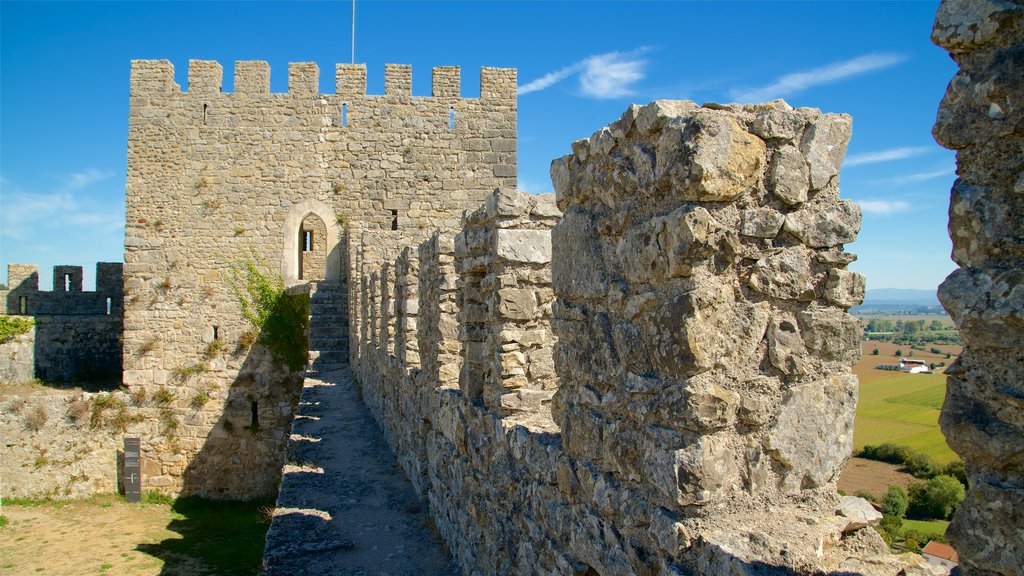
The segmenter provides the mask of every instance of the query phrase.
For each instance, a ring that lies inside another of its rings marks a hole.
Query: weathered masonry
[[[963,574],[1014,575],[1024,574],[1024,105],[1024,6],[1021,2],[945,0],[939,8],[932,36],[934,42],[949,51],[960,67],[943,99],[933,131],[937,143],[957,151],[958,177],[952,188],[949,212],[954,261],[960,266],[939,288],[940,300],[953,318],[966,347],[959,359],[947,371],[947,392],[940,419],[947,441],[965,462],[970,484],[967,495],[947,533],[959,555]]]
[[[334,94],[319,93],[319,69],[313,62],[289,65],[287,93],[270,93],[270,67],[264,62],[236,62],[233,93],[222,92],[222,66],[214,61],[189,61],[188,91],[179,90],[169,61],[133,61],[131,74],[125,263],[124,382],[128,388],[175,399],[163,407],[181,422],[172,432],[156,427],[143,436],[144,456],[158,465],[148,484],[193,493],[241,497],[272,493],[279,473],[285,439],[296,398],[295,375],[274,366],[259,346],[247,351],[239,344],[248,328],[225,274],[235,262],[250,258],[300,292],[310,282],[325,282],[342,295],[332,319],[346,324],[351,242],[366,235],[373,249],[400,250],[399,238],[425,238],[434,229],[457,226],[462,212],[477,207],[494,188],[516,186],[516,71],[484,67],[480,73],[480,98],[461,98],[459,67],[434,67],[431,97],[412,96],[411,67],[396,64],[385,67],[385,95],[367,95],[364,65],[336,65]],[[210,399],[205,403],[191,401],[201,393]]]
[[[44,380],[61,381],[102,378],[119,379],[122,370],[121,335],[123,327],[122,265],[118,263],[97,263],[96,268],[96,291],[83,291],[82,267],[62,265],[53,268],[53,291],[40,291],[38,265],[8,264],[8,289],[0,291],[0,314],[34,316],[35,324],[31,345],[25,349],[26,369],[18,372],[24,379],[39,378]]]

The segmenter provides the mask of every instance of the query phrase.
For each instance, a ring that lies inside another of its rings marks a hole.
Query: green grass
[[[956,455],[948,447],[938,425],[939,413],[945,393],[945,375],[911,374],[871,370],[866,373],[861,372],[860,394],[855,425],[854,448],[858,450],[867,444],[878,445],[886,442],[905,445],[925,453],[941,463],[947,463],[956,459]]]
[[[174,572],[179,566],[185,568],[189,558],[196,559],[203,563],[211,573],[228,576],[252,575],[258,571],[263,551],[266,532],[269,526],[269,514],[265,511],[274,504],[272,500],[260,500],[239,502],[206,500],[200,498],[190,497],[176,500],[171,508],[174,515],[167,528],[181,536],[153,544],[140,544],[137,550],[161,559],[165,562],[164,570]]]
[[[943,536],[949,524],[947,520],[916,520],[904,519],[902,526],[902,530],[915,530],[922,533]]]

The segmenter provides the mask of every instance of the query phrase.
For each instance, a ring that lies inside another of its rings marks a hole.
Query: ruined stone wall
[[[849,118],[775,104],[758,107],[704,108],[684,102],[661,102],[628,111],[621,121],[574,146],[575,155],[555,161],[553,172],[565,218],[549,232],[559,213],[547,198],[498,189],[454,237],[440,231],[420,244],[414,268],[406,251],[389,264],[367,257],[385,255],[364,245],[360,264],[364,281],[352,304],[361,311],[361,343],[353,351],[353,365],[367,403],[465,573],[636,574],[751,574],[778,569],[807,573],[824,570],[896,575],[908,562],[895,559],[866,522],[837,514],[836,476],[850,449],[857,382],[848,368],[860,347],[844,309],[860,300],[864,279],[844,270],[853,257],[841,250],[860,226],[857,207],[838,199],[838,171],[849,135]],[[414,316],[419,366],[402,363],[391,340],[402,340],[393,329]],[[555,392],[555,420],[544,402],[507,405],[509,391]],[[532,378],[530,359],[539,349],[553,354],[557,377]],[[786,193],[779,172],[768,168],[787,154],[800,157]],[[419,285],[417,304],[395,306],[394,298],[411,298],[411,285]],[[557,340],[546,332],[550,306]],[[557,301],[545,300],[551,276]],[[548,245],[554,254],[550,268],[545,263]],[[697,199],[714,189],[715,199]],[[402,280],[417,269],[418,280]]]
[[[957,151],[958,177],[951,191],[949,231],[953,242],[952,259],[960,266],[941,285],[938,296],[956,324],[965,347],[958,360],[947,369],[947,391],[939,422],[948,442],[966,463],[969,485],[967,494],[946,534],[959,555],[962,574],[1020,575],[1024,564],[1024,109],[1021,104],[1024,83],[1024,2],[1003,0],[985,1],[944,0],[938,11],[932,36],[934,42],[949,51],[961,68],[950,83],[939,109],[933,132],[938,144]]]
[[[83,498],[99,493],[115,493],[118,489],[118,450],[123,447],[123,436],[101,417],[95,426],[91,425],[94,399],[114,397],[127,404],[126,394],[92,394],[39,387],[0,387],[0,436],[5,440],[0,446],[0,476],[3,480],[3,498]]]
[[[123,328],[123,304],[122,265],[118,263],[96,263],[96,291],[82,291],[82,267],[61,265],[53,268],[53,291],[40,291],[37,265],[8,264],[8,289],[0,291],[1,313],[34,316],[36,325],[31,350],[34,377],[50,381],[106,379],[119,379],[122,367],[121,335]]]
[[[133,61],[129,123],[125,273],[124,384],[152,395],[164,389],[182,399],[205,391],[211,400],[191,419],[188,403],[173,406],[181,423],[174,443],[163,437],[143,437],[144,450],[181,456],[190,465],[186,477],[171,475],[169,488],[186,492],[237,497],[273,493],[296,391],[289,384],[295,376],[275,369],[260,347],[242,347],[250,329],[227,282],[231,265],[242,259],[256,260],[271,277],[281,277],[288,286],[300,283],[300,233],[304,219],[313,214],[325,225],[324,251],[309,262],[329,281],[347,284],[351,231],[418,232],[457,225],[462,211],[477,206],[494,187],[514,185],[516,172],[516,71],[484,67],[480,74],[480,98],[461,97],[459,68],[434,68],[432,97],[412,96],[410,66],[387,65],[384,95],[367,95],[365,65],[337,65],[334,94],[321,94],[316,63],[290,64],[287,93],[270,93],[270,67],[264,62],[237,62],[233,93],[222,92],[223,70],[217,62],[190,61],[187,92],[177,86],[172,65],[165,61]],[[259,413],[259,424],[223,428],[219,422],[247,421],[252,409]],[[263,477],[256,488],[233,479]],[[221,352],[208,359],[213,341],[220,341]]]

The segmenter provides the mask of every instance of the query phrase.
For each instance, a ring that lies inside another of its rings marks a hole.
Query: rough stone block
[[[498,229],[495,233],[495,253],[498,257],[508,261],[524,263],[541,264],[550,262],[552,257],[551,232],[547,230]]]

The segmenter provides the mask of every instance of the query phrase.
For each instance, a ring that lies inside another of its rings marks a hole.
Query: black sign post
[[[132,503],[141,501],[141,465],[140,442],[140,438],[124,438],[124,451],[123,478],[125,498],[126,502]]]

